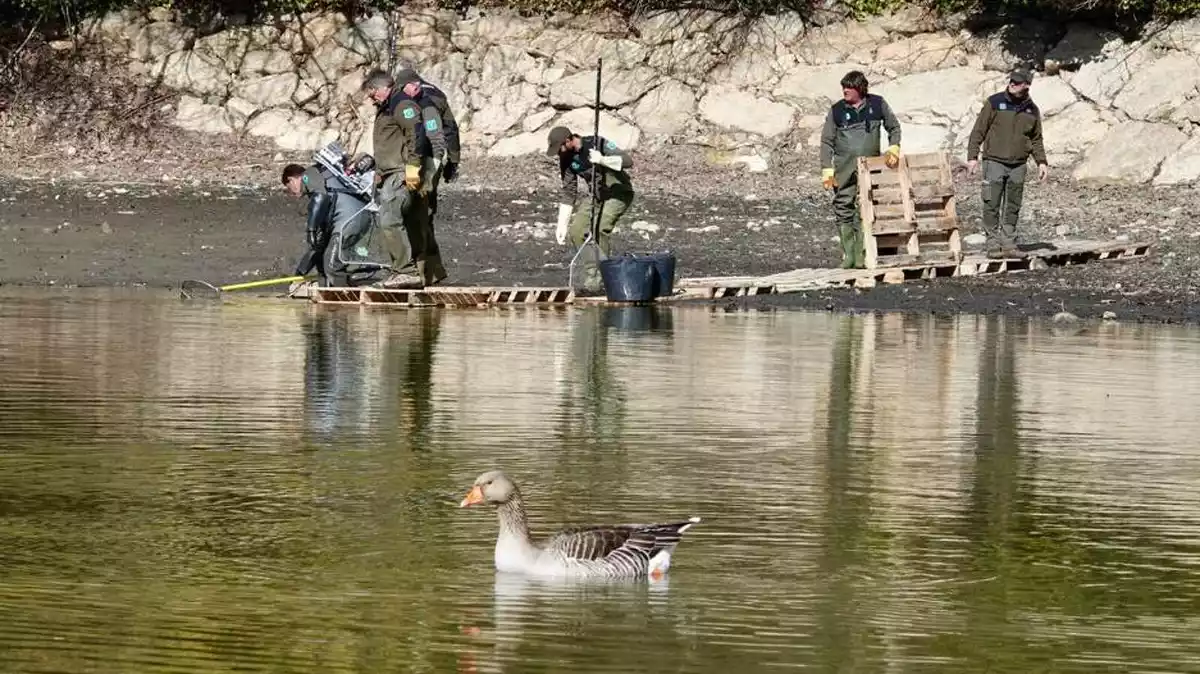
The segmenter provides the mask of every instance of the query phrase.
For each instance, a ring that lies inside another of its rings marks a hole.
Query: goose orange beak
[[[475,485],[460,503],[460,508],[479,504],[484,502],[484,499],[481,488],[477,485]]]

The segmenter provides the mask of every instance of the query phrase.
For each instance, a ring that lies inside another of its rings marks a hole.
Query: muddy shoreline
[[[51,181],[27,166],[24,177],[0,177],[0,284],[14,286],[137,286],[173,288],[189,277],[220,284],[289,275],[303,247],[303,203],[285,196],[278,187],[278,167],[297,158],[277,156],[256,163],[240,156],[240,165],[257,167],[230,180],[230,172],[214,168],[179,179],[163,173],[117,177],[111,170],[91,176],[78,172]],[[1088,188],[1057,179],[1029,186],[1021,225],[1033,240],[1126,238],[1154,244],[1150,257],[1007,275],[913,282],[864,290],[832,288],[781,295],[715,300],[717,307],[846,311],[900,311],[926,313],[993,313],[1048,316],[1065,310],[1085,319],[1110,315],[1124,321],[1199,323],[1194,290],[1200,267],[1200,240],[1189,224],[1200,200],[1190,189]],[[639,196],[617,235],[617,251],[674,251],[678,276],[765,275],[798,268],[835,266],[839,257],[829,200],[816,183],[817,170],[801,159],[790,164],[777,160],[767,174],[751,174],[737,168],[708,166],[695,157],[639,157],[635,180]],[[570,252],[553,241],[557,182],[547,160],[537,157],[523,160],[474,160],[462,180],[445,189],[437,229],[453,285],[565,285]],[[979,232],[978,183],[961,172],[956,176],[964,235]]]

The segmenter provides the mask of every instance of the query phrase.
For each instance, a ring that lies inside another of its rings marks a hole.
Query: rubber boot
[[[857,269],[861,269],[865,268],[864,234],[861,228],[854,230],[853,237],[853,262],[854,260],[853,268]]]
[[[847,225],[841,227],[839,231],[839,238],[841,243],[843,254],[841,268],[846,269],[860,268],[861,264],[862,249],[861,242],[861,230],[856,231],[851,226]]]

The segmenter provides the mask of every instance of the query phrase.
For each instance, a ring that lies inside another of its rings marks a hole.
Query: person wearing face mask
[[[880,156],[881,130],[887,131],[889,146],[884,154],[887,167],[894,168],[899,165],[901,125],[886,101],[878,95],[868,93],[868,80],[861,71],[850,71],[842,79],[843,98],[831,106],[822,131],[820,157],[823,186],[834,191],[833,206],[843,253],[842,268],[862,268],[866,260],[858,198],[857,158]]]
[[[1028,160],[1031,155],[1038,167],[1040,181],[1044,181],[1048,174],[1048,164],[1043,142],[1041,111],[1029,95],[1032,74],[1025,70],[1016,70],[1010,74],[1008,88],[987,98],[978,115],[969,139],[967,150],[968,168],[971,174],[978,172],[981,153],[983,166],[982,198],[983,210],[982,224],[987,241],[987,255],[993,258],[1020,257],[1024,254],[1017,246],[1017,224],[1022,203]]]

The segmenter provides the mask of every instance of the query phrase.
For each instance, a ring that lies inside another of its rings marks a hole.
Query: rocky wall
[[[947,150],[963,154],[974,118],[986,96],[1004,87],[1008,70],[1020,62],[1036,65],[1032,95],[1044,113],[1045,141],[1052,165],[1081,179],[1167,184],[1195,181],[1200,170],[1200,21],[1178,23],[1144,40],[1128,44],[1113,34],[1081,24],[1058,28],[1038,23],[1022,23],[974,33],[941,25],[932,16],[913,11],[868,20],[812,27],[793,14],[746,22],[703,13],[666,13],[629,24],[614,18],[525,18],[506,12],[469,13],[411,9],[393,16],[375,15],[351,23],[340,15],[310,15],[269,25],[240,25],[202,36],[160,8],[145,15],[117,12],[91,24],[84,35],[125,60],[136,74],[183,91],[174,120],[182,128],[216,134],[242,133],[272,138],[281,148],[305,152],[339,136],[352,149],[369,151],[371,110],[356,91],[368,69],[388,62],[390,35],[395,35],[396,56],[449,93],[468,155],[517,156],[543,151],[546,130],[559,123],[585,131],[592,127],[596,58],[604,58],[601,131],[631,149],[649,150],[666,143],[714,147],[722,157],[742,157],[752,170],[764,170],[770,153],[797,152],[815,156],[825,112],[840,95],[839,78],[849,69],[865,70],[875,92],[885,96],[903,123],[903,148],[909,152]]]

